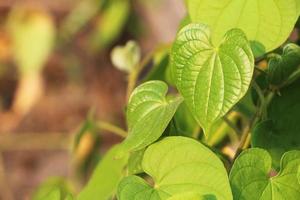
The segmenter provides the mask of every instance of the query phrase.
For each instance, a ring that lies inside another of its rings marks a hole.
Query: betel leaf
[[[215,34],[212,39],[214,44],[221,41],[224,34],[229,30],[233,28],[238,28],[244,31],[249,40],[253,41],[253,50],[261,53],[265,50],[267,52],[276,48],[284,42],[292,31],[299,15],[299,4],[298,0],[263,0],[265,1],[257,0],[221,0],[217,1],[205,0],[188,0],[188,9],[192,22],[199,22],[207,24],[211,27]]]
[[[234,200],[280,200],[284,199],[293,200],[298,200],[300,196],[300,185],[297,179],[297,171],[300,164],[300,151],[291,151],[284,154],[281,160],[280,172],[275,177],[268,177],[271,170],[271,158],[267,151],[262,149],[252,148],[241,153],[235,162],[230,173],[230,179],[231,187],[233,192]]]
[[[116,145],[110,149],[99,163],[92,175],[88,183],[84,188],[79,194],[77,200],[106,200],[114,194],[117,186],[122,177],[125,175],[125,171],[124,167],[126,166],[128,159],[128,154],[125,156],[119,159],[116,158],[116,153],[120,150],[120,145]]]
[[[299,121],[300,117],[300,94],[299,90],[300,86],[300,78],[299,80],[288,86],[280,90],[280,95],[276,94],[271,101],[267,109],[267,117],[268,119],[256,125],[253,131],[252,138],[252,146],[257,147],[263,148],[269,151],[272,157],[273,161],[273,165],[276,169],[279,165],[280,158],[284,152],[291,150],[300,150],[300,133],[299,135],[300,125]]]
[[[160,137],[175,113],[177,108],[182,101],[182,97],[171,97],[167,98],[166,95],[168,91],[168,87],[167,84],[161,81],[156,80],[154,81],[149,81],[142,84],[135,89],[131,95],[128,105],[127,110],[128,135],[122,144],[124,151],[130,152],[139,150],[144,148],[155,141]]]
[[[185,193],[183,193],[175,195],[167,199],[168,200],[217,200],[215,196],[213,195],[201,195],[197,193],[193,193],[187,192]]]
[[[240,30],[234,29],[226,33],[222,42],[218,47],[213,46],[210,40],[211,34],[208,26],[201,24],[190,24],[182,29],[178,34],[172,49],[172,70],[178,90],[183,96],[187,105],[195,118],[207,134],[210,128],[215,121],[224,115],[244,96],[248,89],[253,74],[254,64],[254,60],[250,46],[244,33]]]
[[[164,200],[174,195],[187,192],[196,193],[200,195],[214,195],[219,200],[231,200],[232,196],[226,170],[223,164],[215,154],[206,147],[197,141],[191,138],[176,136],[178,137],[167,137],[158,142],[153,144],[146,149],[142,163],[142,167],[145,172],[153,178],[154,183],[154,187],[151,187],[146,181],[139,177],[135,176],[129,176],[125,178],[119,183],[117,196],[119,200],[145,199],[156,200]]]
[[[288,78],[300,65],[300,48],[298,45],[294,44],[290,43],[292,44],[289,44],[284,47],[282,56],[281,56],[277,54],[273,54],[273,57],[269,60],[268,67],[268,82],[273,85],[279,85],[284,83]]]

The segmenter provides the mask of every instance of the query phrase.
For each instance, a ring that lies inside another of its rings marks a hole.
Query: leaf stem
[[[164,44],[156,48],[149,53],[143,58],[141,62],[137,64],[138,65],[134,67],[133,71],[129,74],[128,81],[126,97],[127,102],[128,101],[132,92],[134,89],[138,80],[138,78],[140,74],[146,65],[151,61],[153,57],[156,52],[161,50],[162,49],[166,48],[170,48],[171,44]]]
[[[253,81],[252,85],[258,94],[260,101],[260,106],[258,107],[256,112],[252,119],[251,119],[249,123],[244,130],[242,134],[241,140],[238,148],[236,152],[235,156],[233,160],[235,160],[241,152],[245,149],[249,147],[251,140],[251,131],[253,128],[253,127],[257,122],[260,118],[265,119],[267,114],[267,103],[268,103],[265,98],[264,94],[261,89],[255,81]]]
[[[252,84],[252,85],[256,92],[257,92],[260,102],[259,110],[258,111],[258,115],[262,117],[262,119],[265,119],[267,115],[267,109],[266,109],[267,107],[265,97],[263,92],[259,86],[254,80]]]
[[[229,120],[226,115],[223,117],[223,119],[230,128],[234,130],[236,134],[240,135],[241,133],[241,132],[236,126],[236,125]]]
[[[267,72],[261,69],[257,66],[255,66],[255,70],[256,70],[261,73],[263,74],[267,74]]]
[[[201,129],[201,127],[197,125],[194,129],[192,135],[193,138],[198,139],[200,135]]]
[[[127,136],[127,132],[119,127],[110,123],[103,121],[98,121],[96,124],[99,129],[101,130],[105,130],[115,134],[123,138],[125,138]]]
[[[128,101],[131,94],[135,87],[138,80],[138,78],[140,74],[143,69],[151,60],[155,51],[153,51],[146,55],[142,61],[135,67],[134,67],[133,71],[129,74],[128,81],[126,97],[127,102]]]

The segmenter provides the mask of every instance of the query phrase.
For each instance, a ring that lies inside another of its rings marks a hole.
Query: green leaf
[[[136,42],[134,41],[128,41],[125,46],[117,46],[112,50],[111,55],[111,59],[114,66],[119,69],[126,72],[130,73],[137,65],[140,61],[141,56],[141,52],[140,48]]]
[[[119,182],[124,175],[125,167],[127,163],[128,159],[128,155],[125,156],[119,159],[116,159],[116,154],[120,149],[120,145],[116,145],[110,149],[99,163],[92,175],[88,183],[80,193],[79,192],[78,200],[106,200],[114,194],[117,186]]]
[[[213,195],[203,195],[205,196],[200,195],[197,193],[191,193],[187,192],[187,193],[178,194],[171,197],[166,200],[217,200],[215,196]]]
[[[270,84],[278,86],[286,81],[291,74],[300,66],[300,47],[295,44],[290,43],[292,44],[289,44],[284,47],[282,56],[276,54],[269,60],[268,67],[268,80]]]
[[[142,149],[131,153],[128,160],[128,164],[127,169],[128,167],[128,173],[129,175],[138,174],[143,172],[142,165],[142,160],[144,155],[145,149]]]
[[[215,34],[212,39],[213,43],[216,44],[221,41],[224,34],[233,28],[238,28],[244,31],[249,40],[253,41],[253,50],[262,52],[263,48],[268,52],[280,46],[288,37],[292,31],[299,15],[299,4],[298,0],[263,0],[265,1],[257,0],[221,0],[217,1],[205,0],[188,0],[188,9],[192,22],[200,22],[209,25]]]
[[[222,42],[218,47],[214,47],[210,41],[210,31],[207,25],[200,24],[190,24],[182,29],[178,34],[172,50],[172,71],[176,81],[176,85],[179,91],[183,96],[185,101],[195,118],[207,134],[210,128],[214,122],[224,115],[244,96],[247,91],[252,78],[254,66],[254,59],[248,42],[242,31],[234,29],[226,33]]]
[[[72,196],[71,193],[73,190],[73,189],[69,182],[62,178],[58,177],[51,177],[45,181],[37,188],[32,197],[32,200],[63,200],[67,198],[68,196]]]
[[[300,133],[299,135],[300,125],[299,121],[300,117],[300,94],[299,90],[300,86],[300,79],[298,81],[281,90],[279,95],[275,95],[269,105],[267,111],[267,115],[268,119],[260,123],[254,128],[252,136],[252,146],[266,149],[271,154],[273,161],[273,165],[276,169],[279,165],[280,158],[284,152],[297,149],[300,150]]]
[[[118,187],[117,198],[119,200],[125,200],[140,199],[157,200],[161,200],[160,196],[159,196],[158,192],[149,185],[141,178],[137,176],[132,175],[132,176],[125,177],[120,183]]]
[[[130,176],[122,180],[118,188],[118,199],[121,200],[143,199],[160,200],[164,200],[176,194],[188,192],[197,193],[201,195],[215,195],[216,199],[221,200],[231,200],[232,196],[226,171],[224,166],[217,156],[206,147],[197,141],[193,139],[185,137],[167,137],[148,147],[144,155],[142,166],[144,171],[154,179],[154,189],[142,179],[136,176]]]
[[[281,168],[278,174],[274,177],[268,177],[271,170],[271,158],[267,151],[261,149],[253,148],[240,153],[242,154],[236,159],[231,171],[230,176],[231,187],[233,191],[233,195],[235,200],[280,200],[284,199],[293,200],[298,200],[300,195],[300,185],[297,179],[297,171],[300,164],[300,151],[291,151],[284,154],[281,160]]]
[[[129,100],[127,111],[128,132],[128,136],[122,144],[123,148],[125,152],[130,151],[130,152],[139,150],[144,148],[158,139],[162,134],[182,101],[182,97],[175,97],[165,98],[169,87],[164,82],[160,81],[149,81],[137,87],[133,92]]]

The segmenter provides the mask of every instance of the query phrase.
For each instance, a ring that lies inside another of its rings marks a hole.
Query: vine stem
[[[99,129],[108,131],[117,135],[123,138],[125,138],[127,136],[127,132],[119,127],[110,123],[103,121],[98,121],[96,124]]]
[[[166,48],[170,48],[171,44],[165,44],[156,48],[149,53],[143,58],[141,62],[137,64],[138,65],[134,67],[133,71],[129,74],[128,81],[126,96],[126,100],[128,101],[129,100],[130,96],[134,89],[137,83],[138,79],[138,78],[140,74],[144,68],[152,59],[155,53],[160,50]]]
[[[144,67],[150,62],[152,58],[155,51],[153,51],[146,55],[146,56],[133,70],[129,75],[128,80],[127,91],[126,96],[126,100],[128,101],[132,92],[133,91],[135,87],[139,76]]]
[[[234,124],[230,121],[226,115],[223,117],[223,119],[230,128],[233,129],[236,134],[240,135],[241,133],[241,131],[234,125],[236,124]]]
[[[264,118],[266,114],[266,111],[267,103],[263,92],[259,86],[254,80],[252,84],[252,85],[258,94],[260,101],[260,105],[252,119],[251,119],[249,123],[243,131],[240,143],[233,160],[234,160],[238,157],[241,152],[249,147],[251,140],[251,130],[252,130],[254,125],[256,124],[260,117]]]

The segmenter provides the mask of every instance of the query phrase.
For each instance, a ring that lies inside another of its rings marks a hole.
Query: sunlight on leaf
[[[183,96],[187,105],[198,122],[202,127],[207,135],[213,123],[218,119],[226,114],[246,93],[250,84],[252,78],[254,66],[254,60],[249,43],[241,30],[233,29],[225,34],[223,41],[219,47],[214,47],[210,41],[211,34],[208,26],[201,24],[190,24],[182,29],[178,34],[172,50],[172,71],[176,81],[176,85],[179,91]]]
[[[205,23],[210,26],[214,33],[212,40],[214,44],[218,44],[221,41],[224,34],[233,28],[238,28],[244,31],[248,38],[250,40],[254,42],[253,49],[261,49],[262,44],[267,52],[268,52],[280,46],[284,42],[285,42],[292,31],[299,15],[299,4],[298,0],[221,0],[217,1],[205,0],[188,0],[188,7],[189,13],[193,22]]]

